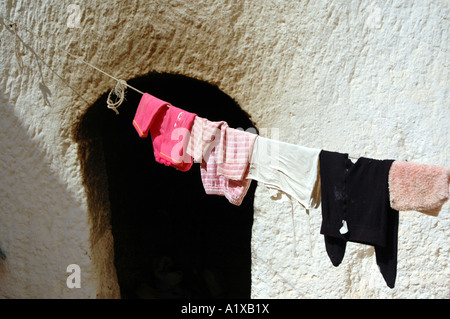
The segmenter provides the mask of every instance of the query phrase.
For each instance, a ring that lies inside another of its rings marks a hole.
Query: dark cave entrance
[[[205,194],[200,175],[199,164],[195,163],[188,172],[181,172],[158,163],[154,160],[151,138],[140,138],[131,124],[141,97],[137,92],[127,88],[126,100],[119,108],[119,116],[106,107],[107,92],[84,114],[77,129],[82,169],[91,201],[95,201],[100,191],[93,180],[97,169],[102,169],[107,177],[107,185],[104,191],[108,193],[110,212],[109,220],[114,240],[114,261],[122,298],[250,298],[251,278],[251,229],[253,221],[253,203],[256,181],[253,182],[241,206],[231,205],[225,197]],[[213,85],[180,75],[151,73],[127,82],[132,86],[169,102],[178,107],[213,121],[226,121],[230,127],[248,129],[254,127],[249,118],[236,102]]]

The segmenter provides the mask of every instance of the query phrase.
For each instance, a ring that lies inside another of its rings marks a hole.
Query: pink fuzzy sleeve
[[[394,161],[391,167],[389,175],[389,186],[391,207],[400,211],[408,211],[412,210],[435,216],[438,215],[443,205],[449,198],[450,168],[439,166]]]

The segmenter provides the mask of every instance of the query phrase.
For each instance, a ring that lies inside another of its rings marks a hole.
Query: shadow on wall
[[[253,221],[253,201],[256,184],[254,180],[241,206],[232,205],[224,197],[206,194],[201,181],[199,164],[195,163],[189,172],[181,172],[173,168],[157,163],[154,158],[151,138],[140,138],[132,125],[132,121],[142,95],[127,88],[126,100],[119,108],[119,116],[106,107],[106,93],[85,114],[79,124],[76,135],[80,146],[80,157],[95,231],[104,231],[111,222],[114,241],[115,264],[122,298],[250,298],[251,271],[251,229]],[[150,73],[152,74],[128,81],[131,86],[155,96],[185,110],[213,121],[226,121],[230,127],[247,129],[254,127],[248,115],[228,96],[213,85],[180,75]],[[104,205],[110,205],[110,217],[105,213],[96,214],[105,210]]]
[[[0,253],[0,299],[54,298],[85,298],[96,283],[82,283],[82,289],[68,289],[66,282],[68,275],[66,271],[68,265],[72,263],[85,265],[84,254],[84,240],[74,244],[75,227],[83,220],[76,194],[70,187],[70,184],[59,175],[58,171],[52,168],[53,156],[42,136],[42,130],[32,124],[26,124],[16,113],[18,107],[8,101],[8,94],[0,90],[0,146],[1,151],[0,168],[2,182],[0,186],[0,249],[3,254]],[[101,298],[111,298],[111,295],[100,294]],[[31,105],[21,105],[25,111]],[[74,249],[81,249],[83,252],[75,252]]]

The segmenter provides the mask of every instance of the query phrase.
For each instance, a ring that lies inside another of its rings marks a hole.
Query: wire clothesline
[[[117,109],[122,103],[125,98],[125,88],[127,87],[143,95],[145,93],[130,85],[124,80],[116,77],[102,70],[94,65],[90,63],[62,48],[57,45],[55,47],[59,50],[65,53],[69,56],[86,65],[115,80],[116,84],[113,89],[109,93],[107,99],[107,104],[108,108],[112,109],[116,114],[120,114]],[[16,59],[19,65],[19,69],[22,70],[23,68],[23,62],[21,56],[18,39],[23,43],[23,40],[19,36],[17,32],[19,24],[6,18],[3,16],[0,17],[9,22],[9,28],[11,28],[14,33],[15,40],[14,47]],[[31,34],[34,37],[43,40],[41,37],[28,29],[20,25],[20,29],[24,30]],[[79,93],[64,81],[62,77],[53,70],[52,70],[55,74],[67,84],[77,95],[81,96]],[[113,93],[120,98],[114,102],[111,98],[112,93]],[[2,23],[7,26],[4,22]]]

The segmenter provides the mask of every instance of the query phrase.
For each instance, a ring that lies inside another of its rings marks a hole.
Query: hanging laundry
[[[213,122],[197,116],[194,121],[187,147],[187,154],[193,157],[195,161],[200,163],[200,168],[203,185],[207,194],[212,194],[225,196],[231,204],[240,206],[246,194],[251,183],[251,180],[247,178],[248,167],[253,145],[257,135],[232,128],[231,129],[225,121]]]
[[[437,216],[444,204],[449,198],[450,168],[440,166],[420,164],[407,162],[395,161],[391,167],[389,175],[389,181],[390,199],[391,207],[397,210],[402,211],[415,210],[427,214]]]
[[[149,130],[151,135],[154,151],[154,155],[156,161],[167,166],[171,166],[181,171],[188,171],[192,165],[192,157],[186,153],[187,144],[189,140],[189,136],[196,114],[188,112],[174,106],[147,93],[144,93],[139,104],[133,121],[133,125],[141,138],[147,137]]]
[[[250,178],[263,183],[270,188],[283,192],[291,196],[307,209],[319,207],[320,201],[320,183],[318,166],[320,150],[283,142],[258,136],[254,144],[248,176]]]
[[[344,154],[322,150],[319,157],[322,201],[322,223],[320,232],[324,235],[327,254],[334,266],[338,266],[343,259],[347,242],[353,242],[375,246],[376,261],[387,285],[392,289],[395,285],[397,266],[397,253],[399,216],[398,211],[390,207],[388,183],[388,176],[393,160],[378,160],[361,157],[354,163],[348,158],[348,154]]]

